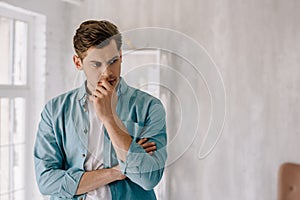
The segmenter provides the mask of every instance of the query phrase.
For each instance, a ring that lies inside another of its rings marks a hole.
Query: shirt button
[[[82,157],[85,157],[87,155],[83,154],[82,153]]]
[[[88,130],[87,132],[87,129],[84,129],[84,133],[87,134]]]

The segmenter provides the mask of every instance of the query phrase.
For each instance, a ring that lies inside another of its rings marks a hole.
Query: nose
[[[105,66],[105,67],[102,73],[101,74],[101,75],[105,76],[109,76],[112,75],[112,71],[109,65]]]
[[[102,70],[98,76],[99,77],[98,80],[105,79],[106,79],[112,76],[113,74],[113,73],[109,65],[107,65],[103,70],[103,72]]]

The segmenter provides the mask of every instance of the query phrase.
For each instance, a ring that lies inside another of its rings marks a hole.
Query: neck
[[[94,90],[94,88],[87,80],[86,82],[86,91],[88,95],[91,95],[93,90]]]

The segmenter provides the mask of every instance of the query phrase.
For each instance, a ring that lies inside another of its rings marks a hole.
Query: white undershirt
[[[85,161],[84,166],[86,171],[90,171],[100,169],[104,168],[103,167],[103,153],[104,133],[103,124],[97,117],[95,112],[94,107],[91,101],[88,101],[89,118],[90,122],[89,140],[87,157]],[[103,186],[98,188],[98,189],[88,192],[86,196],[86,200],[110,200],[112,199],[109,187],[110,186],[107,185]]]

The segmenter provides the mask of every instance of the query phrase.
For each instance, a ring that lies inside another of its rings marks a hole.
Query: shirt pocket
[[[144,123],[138,123],[131,120],[122,120],[122,122],[127,129],[128,133],[134,138],[139,138],[143,137]]]

